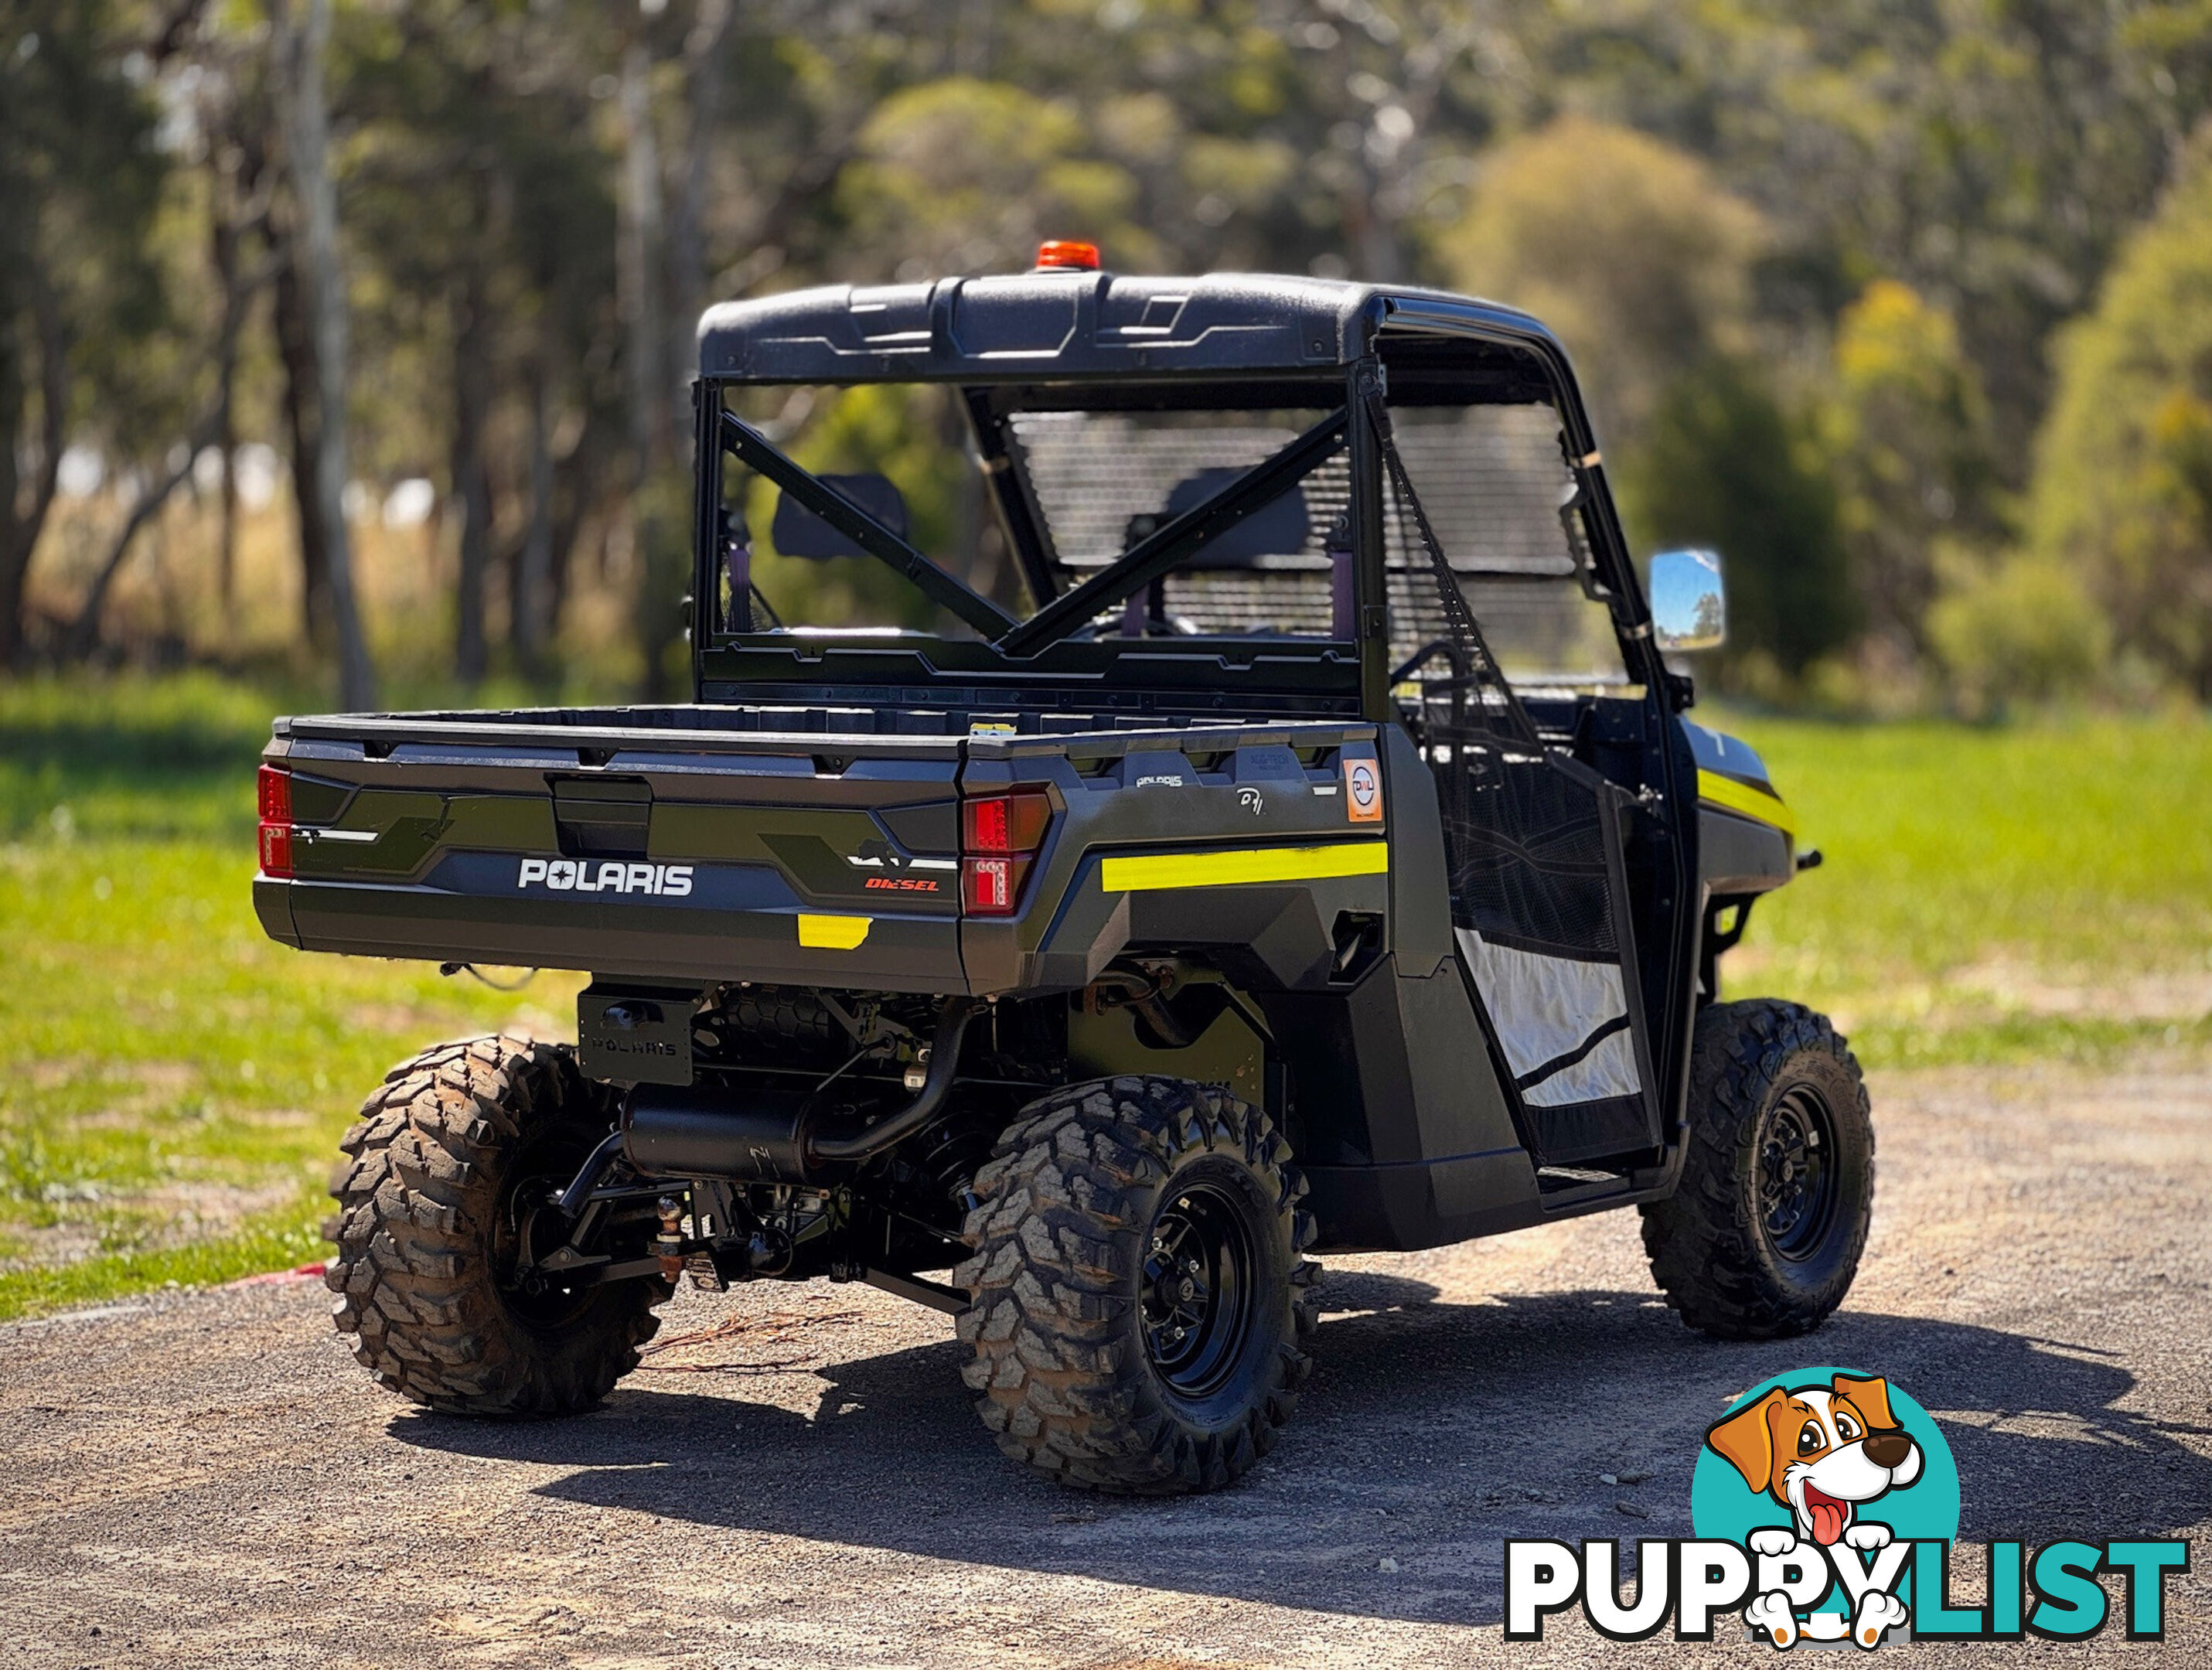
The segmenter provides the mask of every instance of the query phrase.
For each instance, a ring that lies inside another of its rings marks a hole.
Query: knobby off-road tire
[[[1826,1017],[1794,1003],[1756,1000],[1711,1005],[1698,1018],[1694,1033],[1683,1170],[1674,1194],[1642,1207],[1644,1242],[1657,1283],[1686,1323],[1720,1339],[1765,1339],[1798,1335],[1818,1326],[1847,1295],[1866,1242],[1873,1200],[1875,1142],[1869,1106],[1858,1064]]]
[[[1271,1449],[1309,1373],[1318,1266],[1300,1256],[1315,1237],[1314,1219],[1298,1205],[1307,1187],[1269,1116],[1217,1089],[1163,1078],[1123,1077],[1065,1088],[1031,1104],[1006,1132],[977,1176],[965,1236],[973,1254],[954,1277],[972,1296],[957,1329],[977,1355],[963,1371],[983,1420],[1006,1454],[1077,1487],[1126,1494],[1166,1495],[1218,1488],[1239,1477]]]
[[[670,1290],[653,1279],[532,1296],[511,1285],[520,1215],[538,1195],[566,1182],[614,1122],[609,1092],[581,1078],[568,1047],[499,1035],[439,1046],[393,1069],[344,1137],[330,1189],[339,1206],[325,1231],[338,1250],[325,1271],[338,1331],[357,1337],[356,1354],[381,1383],[424,1406],[450,1413],[518,1418],[552,1416],[592,1408],[639,1360],[638,1349],[659,1327],[652,1309]]]

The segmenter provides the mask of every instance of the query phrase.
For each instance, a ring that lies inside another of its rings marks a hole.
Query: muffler
[[[684,1087],[639,1084],[630,1093],[623,1120],[623,1152],[630,1165],[642,1175],[678,1179],[694,1177],[789,1183],[818,1183],[826,1167],[859,1163],[878,1156],[926,1126],[942,1112],[956,1076],[965,1030],[980,1005],[969,998],[947,999],[932,1045],[923,1085],[910,1103],[856,1131],[820,1129],[812,1093],[782,1090],[729,1091],[696,1084]]]
[[[809,1096],[785,1091],[752,1092],[741,1102],[708,1087],[640,1084],[631,1093],[624,1121],[623,1152],[632,1168],[643,1175],[671,1179],[708,1178],[796,1183],[810,1181],[805,1136]]]

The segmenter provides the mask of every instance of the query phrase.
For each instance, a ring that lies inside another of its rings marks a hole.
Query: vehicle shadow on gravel
[[[1965,1495],[1962,1539],[2160,1533],[2197,1522],[2212,1497],[2212,1462],[2178,1441],[2180,1429],[2116,1406],[2136,1383],[2127,1365],[2087,1347],[1928,1319],[1846,1312],[1810,1339],[1752,1345],[1717,1344],[1690,1333],[1647,1291],[1508,1295],[1482,1304],[1439,1303],[1425,1284],[1363,1273],[1333,1279],[1310,1394],[1274,1455],[1238,1487],[1214,1497],[1134,1502],[1067,1492],[999,1458],[957,1378],[966,1350],[951,1341],[817,1368],[821,1397],[811,1417],[747,1400],[743,1373],[638,1375],[594,1415],[563,1423],[505,1427],[413,1412],[394,1419],[394,1436],[423,1448],[574,1469],[539,1489],[550,1497],[720,1527],[1330,1612],[1464,1624],[1495,1623],[1501,1537],[1688,1536],[1688,1484],[1704,1430],[1733,1396],[1770,1375],[1831,1363],[1887,1375],[1935,1413],[1955,1453]]]

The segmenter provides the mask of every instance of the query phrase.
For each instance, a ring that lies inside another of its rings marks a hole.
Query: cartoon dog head
[[[1705,1441],[1738,1471],[1752,1491],[1769,1495],[1790,1510],[1801,1537],[1826,1546],[1839,1541],[1860,1504],[1917,1481],[1923,1469],[1922,1450],[1892,1416],[1886,1380],[1838,1375],[1830,1385],[1776,1389],[1711,1428]]]

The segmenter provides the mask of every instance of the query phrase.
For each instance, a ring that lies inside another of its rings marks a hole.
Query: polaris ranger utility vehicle
[[[1155,1494],[1223,1485],[1272,1448],[1308,1372],[1317,1251],[1423,1248],[1607,1208],[1637,1206],[1657,1283],[1689,1325],[1726,1338],[1774,1338],[1816,1326],[1848,1290],[1869,1221],[1873,1139],[1858,1067],[1826,1019],[1791,1003],[1719,1001],[1717,968],[1758,897],[1813,860],[1753,754],[1680,719],[1692,691],[1661,654],[1718,641],[1718,573],[1705,553],[1662,556],[1646,603],[1565,355],[1534,319],[1445,294],[1291,277],[1119,278],[1080,247],[1049,246],[1035,272],[871,288],[825,288],[712,308],[699,325],[692,701],[678,706],[280,720],[262,767],[258,916],[271,936],[308,950],[586,970],[576,1048],[495,1036],[429,1049],[370,1095],[334,1179],[336,1321],[382,1383],[437,1410],[526,1417],[589,1408],[631,1369],[677,1281],[861,1280],[956,1316],[981,1418],[1007,1454],[1079,1486]]]

